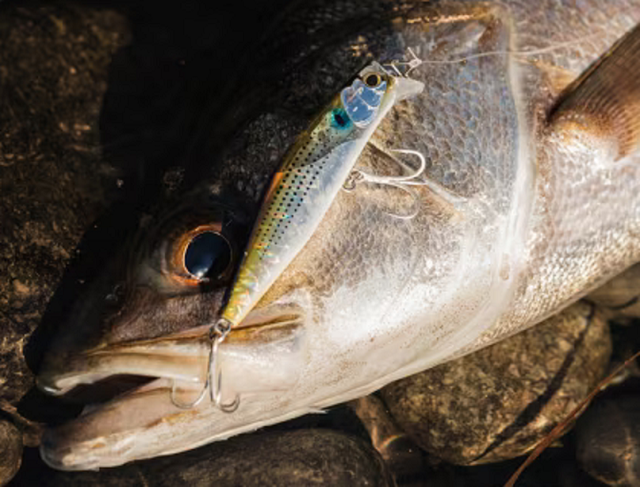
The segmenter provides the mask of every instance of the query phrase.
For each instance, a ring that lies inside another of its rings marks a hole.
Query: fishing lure
[[[273,177],[251,235],[227,302],[218,321],[210,329],[211,347],[207,379],[203,391],[193,404],[181,405],[175,401],[175,390],[171,391],[173,402],[181,407],[192,407],[202,400],[208,386],[212,402],[223,411],[234,411],[238,405],[238,396],[232,403],[224,404],[221,399],[221,373],[216,356],[218,348],[230,331],[239,325],[309,240],[345,182],[363,149],[382,119],[396,103],[423,90],[423,83],[400,75],[393,75],[375,61],[361,71],[351,84],[343,89],[312,123],[308,131],[303,132],[286,157],[283,164]]]

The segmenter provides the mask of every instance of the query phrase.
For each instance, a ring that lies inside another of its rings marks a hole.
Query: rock
[[[384,461],[387,467],[398,483],[409,478],[420,476],[425,471],[426,461],[424,454],[407,434],[396,425],[388,410],[380,398],[375,395],[369,395],[350,402],[349,404],[369,433],[372,444]]]
[[[577,303],[563,312],[526,331],[473,354],[390,384],[380,392],[396,421],[420,446],[433,455],[455,464],[466,465],[500,461],[525,454],[573,409],[596,385],[605,373],[611,353],[611,341],[608,325],[593,307],[585,303]]]
[[[627,318],[636,318],[640,317],[640,264],[636,264],[611,280],[590,294],[587,299],[597,304],[598,306],[607,310],[609,317],[618,319]]]
[[[100,159],[99,113],[107,83],[108,68],[113,54],[126,40],[128,27],[123,15],[110,10],[74,5],[30,3],[28,8],[19,6],[13,2],[0,5],[0,91],[5,94],[0,105],[0,213],[2,220],[0,227],[0,373],[0,408],[15,419],[16,412],[6,405],[15,405],[33,385],[33,374],[25,359],[25,351],[31,335],[41,321],[46,308],[85,230],[105,207],[106,188],[115,187],[113,170]]]
[[[292,485],[346,487],[357,486],[384,487],[393,485],[378,454],[363,440],[331,430],[315,429],[303,429],[294,431],[275,431],[245,435],[170,457],[163,457],[98,472],[65,473],[59,472],[53,474],[46,486],[51,487],[70,487],[90,485],[98,487],[143,486],[173,487],[177,485],[188,485],[193,487],[270,486]]]
[[[22,436],[19,430],[12,424],[5,420],[0,420],[0,486],[6,485],[14,476],[20,467],[23,447],[22,440]]]
[[[596,479],[610,486],[625,487],[640,486],[640,395],[628,395],[626,396],[609,398],[593,404],[579,420],[576,426],[577,457],[583,469]]]

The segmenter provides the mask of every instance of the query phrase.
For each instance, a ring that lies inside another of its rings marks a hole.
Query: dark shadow
[[[189,0],[164,4],[141,0],[128,8],[132,29],[132,42],[115,55],[109,75],[109,85],[100,119],[102,142],[106,157],[126,173],[144,201],[154,201],[160,196],[162,176],[170,168],[179,167],[184,170],[185,178],[183,189],[187,189],[219,162],[219,148],[246,122],[257,107],[250,102],[254,92],[263,107],[268,92],[275,89],[276,83],[270,83],[260,63],[260,40],[285,7],[294,0],[267,0],[208,2]],[[253,79],[252,72],[261,74]]]

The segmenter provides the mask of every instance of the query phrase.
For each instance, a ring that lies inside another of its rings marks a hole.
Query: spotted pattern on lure
[[[393,76],[377,63],[373,63],[359,73],[358,77],[340,92],[331,103],[314,121],[308,131],[302,134],[273,178],[252,233],[227,304],[220,318],[234,326],[239,324],[304,246],[315,230],[347,178],[363,148],[382,119],[396,102],[422,91],[424,84],[407,78]]]

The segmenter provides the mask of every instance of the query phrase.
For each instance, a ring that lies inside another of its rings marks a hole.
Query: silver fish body
[[[397,66],[426,87],[420,95],[395,105],[381,122],[357,162],[351,191],[339,191],[313,234],[246,317],[247,328],[232,331],[219,352],[228,394],[243,392],[240,408],[228,415],[205,401],[187,412],[176,407],[169,398],[170,380],[179,380],[184,393],[195,397],[206,376],[207,345],[202,320],[172,332],[152,333],[151,317],[169,323],[195,309],[216,318],[224,307],[221,291],[178,301],[169,297],[130,316],[123,312],[109,330],[89,347],[70,339],[57,347],[73,359],[61,364],[52,353],[40,376],[44,388],[61,391],[108,374],[106,357],[118,363],[120,372],[158,377],[156,381],[103,405],[48,433],[41,449],[44,460],[58,469],[82,469],[116,465],[142,458],[173,453],[308,413],[369,393],[390,382],[465,354],[538,323],[640,259],[640,155],[636,145],[624,145],[606,123],[583,124],[591,114],[571,111],[579,98],[565,97],[573,82],[640,21],[639,0],[568,2],[546,0],[534,3],[515,1],[492,2],[374,3],[362,7],[365,17],[378,6],[387,13],[371,30],[361,28],[341,47],[353,57],[370,48],[381,62],[401,61]],[[255,195],[256,175],[267,182],[285,154],[285,147],[266,165],[263,151],[229,150],[226,167],[217,177],[215,187],[240,187]],[[291,131],[290,115],[286,111],[260,116],[244,133],[258,137],[257,147],[279,147],[280,133]],[[133,273],[162,295],[165,274],[151,272],[149,260],[138,263]],[[265,365],[278,362],[292,374],[260,374]],[[308,16],[318,18],[334,4],[309,6]],[[270,343],[296,350],[294,363]],[[133,279],[131,295],[143,292]]]

